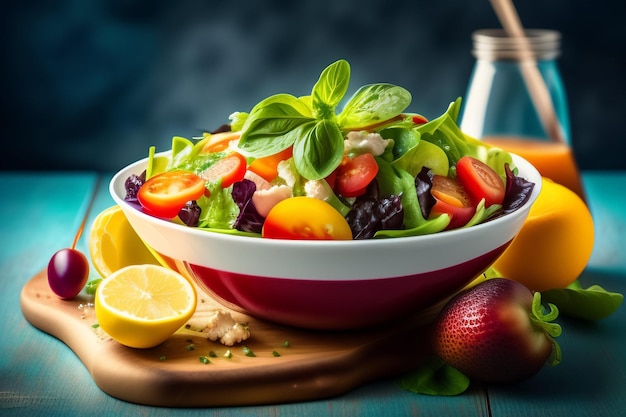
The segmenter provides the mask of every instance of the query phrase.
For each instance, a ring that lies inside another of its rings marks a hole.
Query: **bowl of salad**
[[[540,173],[524,159],[465,135],[456,124],[461,99],[455,100],[441,116],[431,120],[406,110],[412,98],[406,89],[390,84],[366,84],[345,101],[351,69],[346,61],[339,60],[325,69],[307,97],[278,94],[261,101],[248,112],[234,112],[226,126],[193,139],[174,137],[170,150],[157,153],[151,146],[147,157],[120,170],[111,180],[110,193],[144,243],[194,280],[199,287],[225,306],[250,315],[284,325],[323,330],[353,329],[379,325],[409,314],[416,314],[450,297],[489,268],[519,231],[541,187]]]

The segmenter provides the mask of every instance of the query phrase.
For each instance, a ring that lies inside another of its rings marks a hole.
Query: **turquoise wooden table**
[[[622,306],[615,314],[601,321],[588,323],[566,318],[558,319],[564,329],[560,341],[563,352],[563,362],[555,368],[545,368],[531,380],[512,386],[473,386],[464,394],[452,397],[435,397],[412,394],[400,388],[395,380],[382,380],[363,385],[340,396],[299,403],[249,407],[228,407],[205,409],[168,409],[132,404],[110,397],[98,388],[77,356],[61,341],[29,324],[20,310],[20,292],[25,283],[47,266],[48,260],[57,249],[70,246],[85,214],[88,226],[97,213],[113,204],[107,187],[110,176],[93,173],[68,173],[0,172],[0,308],[0,415],[59,416],[115,415],[186,416],[202,415],[223,416],[356,416],[445,416],[621,416],[626,415],[626,307]],[[581,278],[583,286],[598,284],[611,291],[626,293],[626,172],[594,172],[584,172],[583,177],[596,227],[596,241],[591,260]],[[88,253],[84,237],[79,241],[78,248]],[[89,202],[93,195],[95,200],[88,214]]]

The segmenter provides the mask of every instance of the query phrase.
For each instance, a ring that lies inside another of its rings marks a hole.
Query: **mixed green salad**
[[[248,112],[236,112],[230,115],[230,123],[199,138],[189,139],[174,136],[170,153],[157,155],[151,146],[146,171],[126,179],[126,199],[147,213],[198,228],[225,233],[291,239],[357,239],[414,236],[478,224],[515,210],[527,200],[534,185],[518,176],[510,154],[465,135],[456,124],[462,99],[455,100],[442,115],[430,121],[420,114],[406,112],[413,96],[402,87],[384,83],[362,86],[346,102],[350,73],[348,61],[340,60],[325,68],[308,96],[298,97],[287,94],[276,94],[261,101]]]

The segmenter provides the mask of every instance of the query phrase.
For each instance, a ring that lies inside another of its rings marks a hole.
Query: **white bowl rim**
[[[309,250],[322,251],[324,256],[340,252],[346,263],[353,263],[361,257],[373,256],[384,247],[386,255],[398,252],[389,262],[397,262],[410,255],[410,248],[430,251],[431,255],[427,265],[419,268],[424,271],[441,269],[452,264],[464,262],[506,243],[512,239],[525,219],[541,188],[541,177],[537,169],[520,156],[512,154],[514,164],[519,170],[519,175],[535,183],[532,193],[525,204],[514,212],[487,222],[464,228],[417,236],[343,241],[315,240],[294,240],[268,239],[228,234],[193,228],[148,215],[132,204],[124,201],[124,182],[130,174],[140,174],[147,164],[148,157],[132,163],[115,173],[109,184],[109,191],[115,203],[121,207],[131,224],[140,233],[138,228],[149,229],[151,238],[143,239],[156,250],[176,259],[187,258],[183,248],[177,253],[167,253],[170,248],[170,242],[160,242],[158,237],[164,238],[160,231],[180,236],[184,235],[191,240],[202,241],[209,233],[217,251],[223,246],[238,245],[254,259],[239,263],[233,272],[253,275],[308,279],[372,279],[413,274],[416,268],[409,259],[405,259],[406,266],[395,269],[393,273],[383,271],[386,267],[356,268],[352,265],[338,273],[336,262],[326,265],[322,262],[316,264],[317,271],[300,276],[294,273],[298,266],[285,267],[284,271],[277,273],[266,257],[279,252],[295,253]],[[447,259],[441,257],[440,251],[445,251],[453,238],[457,242],[467,242],[467,247],[456,251]],[[233,262],[217,255],[209,263],[217,269],[229,270]],[[493,233],[501,229],[497,226],[513,220],[517,225],[513,233]],[[191,263],[207,266],[203,258],[194,257],[185,259]],[[168,155],[171,151],[156,153],[155,157]],[[484,238],[474,239],[482,232],[486,233]]]

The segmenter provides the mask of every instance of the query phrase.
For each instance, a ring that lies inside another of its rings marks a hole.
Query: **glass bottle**
[[[460,127],[467,134],[522,156],[534,165],[542,175],[568,187],[584,199],[584,192],[576,162],[571,147],[570,123],[566,94],[556,60],[560,52],[560,32],[552,30],[526,30],[524,38],[510,38],[503,30],[493,29],[476,30],[472,35],[473,43],[472,52],[476,60],[462,108]],[[549,107],[539,112],[542,91]],[[532,75],[536,75],[538,83],[533,83]]]

